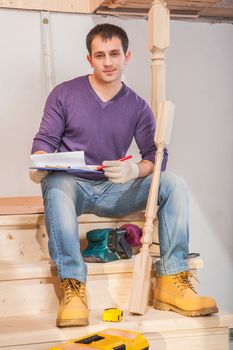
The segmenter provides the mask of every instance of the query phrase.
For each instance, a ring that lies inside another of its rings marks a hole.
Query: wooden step
[[[150,350],[224,350],[228,349],[228,332],[229,326],[233,324],[233,315],[223,312],[211,316],[188,318],[172,312],[167,312],[156,310],[149,308],[144,316],[134,316],[124,312],[123,322],[117,323],[103,322],[101,319],[101,310],[92,310],[90,313],[90,325],[86,327],[75,327],[59,329],[55,327],[56,314],[32,315],[25,317],[5,318],[0,320],[1,337],[0,338],[0,349],[10,350],[45,350],[56,344],[70,339],[74,339],[107,328],[118,328],[138,331],[144,334],[148,339],[150,343]]]
[[[43,205],[41,197],[25,198],[7,199],[0,200],[0,318],[0,350],[45,350],[59,342],[89,334],[105,328],[114,327],[139,331],[145,334],[150,342],[150,349],[159,350],[186,350],[219,349],[224,350],[228,349],[228,327],[233,325],[233,316],[223,312],[215,315],[199,318],[187,318],[175,313],[155,310],[151,308],[152,294],[152,288],[149,296],[147,310],[145,316],[133,316],[124,311],[124,320],[120,323],[106,323],[101,320],[101,314],[104,308],[111,307],[119,307],[126,310],[131,286],[134,259],[117,261],[105,264],[88,264],[88,295],[90,311],[90,325],[86,327],[59,329],[55,327],[55,322],[60,292],[56,270],[50,261],[47,246],[47,236],[44,223],[43,210]],[[144,221],[144,213],[138,213],[122,218],[100,218],[94,215],[83,215],[79,217],[80,238],[82,249],[86,246],[85,236],[87,231],[96,228],[120,226],[124,223],[135,223],[142,228]],[[201,258],[189,259],[189,267],[195,276],[199,268],[204,267]],[[155,255],[158,255],[158,247],[155,247]],[[157,233],[155,229],[155,242]]]
[[[43,200],[41,196],[35,196],[27,197],[23,196],[25,197],[0,197],[0,215],[15,215],[19,214],[44,213],[44,211]]]
[[[35,263],[17,263],[13,264],[5,263],[1,263],[0,276],[0,317],[12,317],[26,315],[56,312],[60,295],[60,282],[56,276],[56,270],[49,260]],[[127,260],[121,260],[108,263],[88,263],[88,293],[89,307],[92,309],[103,309],[109,307],[119,307],[123,309],[127,309],[131,286],[134,261],[134,258]],[[189,259],[189,266],[191,271],[196,275],[197,270],[203,266],[201,258]],[[152,304],[153,294],[153,287],[151,284],[151,291],[148,301],[148,305]],[[51,265],[52,267],[52,276],[51,273]]]
[[[18,214],[16,215],[0,215],[0,259],[4,261],[9,261],[13,260],[22,261],[26,260],[35,261],[43,260],[49,258],[48,247],[48,242],[46,230],[44,222],[44,214]],[[133,223],[141,227],[143,226],[145,219],[143,211],[123,217],[101,217],[91,214],[86,214],[82,215],[78,218],[79,226],[79,233],[81,249],[85,248],[87,244],[86,239],[86,233],[90,230],[98,228],[112,228],[119,227],[126,223]],[[154,239],[157,243],[157,230],[155,224],[155,234]],[[154,254],[158,253],[158,246],[154,246],[157,250]]]

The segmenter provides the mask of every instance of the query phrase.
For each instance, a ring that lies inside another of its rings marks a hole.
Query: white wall
[[[199,291],[216,297],[221,308],[233,312],[233,254],[232,226],[233,188],[231,178],[232,171],[233,127],[232,113],[233,109],[232,89],[233,67],[233,26],[225,24],[204,24],[173,21],[171,27],[171,46],[166,54],[167,66],[167,98],[171,99],[176,105],[175,121],[170,151],[169,169],[179,174],[185,178],[190,190],[190,250],[201,253],[206,266],[200,274],[201,283]],[[0,145],[1,176],[0,189],[0,196],[36,195],[40,193],[40,188],[28,180],[27,169],[32,139],[39,125],[45,99],[45,88],[43,59],[40,26],[40,16],[38,12],[0,10],[0,94],[1,98],[0,111],[1,130]],[[85,36],[95,24],[109,21],[123,26],[129,34],[133,56],[131,63],[126,70],[124,80],[149,102],[150,98],[150,54],[147,48],[147,22],[143,20],[122,20],[97,16],[57,14],[51,16],[55,63],[56,83],[90,72],[86,59]]]

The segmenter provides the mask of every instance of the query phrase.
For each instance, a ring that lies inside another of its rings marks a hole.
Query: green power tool
[[[85,262],[94,262],[101,263],[108,262],[121,259],[127,259],[131,258],[132,254],[132,248],[130,244],[126,241],[124,237],[127,232],[126,229],[116,228],[117,229],[107,228],[102,229],[98,229],[92,230],[87,232],[86,237],[88,241],[88,245],[86,249],[85,249],[82,254]]]

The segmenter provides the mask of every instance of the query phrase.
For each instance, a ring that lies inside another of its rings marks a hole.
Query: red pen
[[[121,161],[127,160],[132,158],[132,155],[129,155],[124,157],[116,160]],[[98,170],[104,170],[102,169],[106,166],[100,165],[102,166],[99,166],[95,169]]]

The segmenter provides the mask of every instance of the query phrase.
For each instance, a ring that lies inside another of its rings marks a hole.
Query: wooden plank
[[[233,7],[231,8],[223,8],[213,7],[208,9],[207,9],[203,11],[200,13],[200,17],[219,17],[219,18],[223,17],[231,19],[233,18]]]
[[[26,261],[30,260],[34,262],[40,260],[49,259],[49,256],[47,244],[48,241],[47,234],[44,222],[44,216],[41,214],[31,214],[27,215],[0,215],[0,256],[2,261]],[[85,249],[87,245],[86,237],[86,233],[91,230],[99,228],[114,228],[119,227],[126,223],[131,223],[136,224],[140,227],[142,227],[144,223],[144,213],[140,212],[125,217],[113,218],[98,217],[92,214],[86,214],[81,216],[77,219],[79,223],[79,235],[81,250]],[[157,240],[157,230],[153,240]]]
[[[181,350],[189,348],[191,350],[197,350],[204,349],[202,344],[205,344],[205,350],[211,350],[216,349],[221,350],[228,350],[228,343],[227,336],[228,330],[225,326],[225,328],[217,328],[203,332],[189,332],[185,331],[167,332],[166,337],[164,334],[162,335],[150,333],[145,335],[148,340],[150,344],[150,349],[163,350],[165,349],[165,345],[167,350]],[[46,350],[64,342],[50,342],[48,343],[29,344],[21,346],[5,347],[4,346],[3,350]]]
[[[42,213],[44,212],[43,201],[42,197],[38,196],[35,196],[31,197],[1,197],[0,200],[0,215],[4,215],[23,214],[38,213]]]
[[[0,311],[0,317],[14,317],[26,315],[56,312],[58,304],[58,298],[60,294],[60,282],[56,275],[56,268],[52,269],[53,276],[51,276],[49,263],[41,262],[38,265],[34,264],[8,264],[1,264],[0,277],[0,302],[1,306]],[[128,260],[124,260],[103,264],[88,264],[88,270],[87,283],[89,306],[92,309],[103,309],[109,307],[118,307],[126,309],[128,305],[130,291],[132,283],[133,259]],[[153,287],[155,279],[155,274],[154,270],[151,274],[150,290],[147,299],[147,304],[151,305],[153,298]],[[195,277],[197,270],[191,268],[193,264],[190,260],[190,270]]]
[[[167,3],[167,7],[170,9],[177,9],[175,10],[182,9],[188,10],[192,9],[194,10],[207,8],[215,4],[216,2],[217,1],[212,2],[206,1],[205,2],[199,1],[189,1],[191,2],[183,1],[176,1],[168,0]],[[144,11],[148,11],[151,7],[151,2],[149,3],[142,2],[138,3],[126,2],[128,3],[122,4],[123,3],[116,4],[113,6],[107,6],[107,8],[112,9],[119,9],[119,8],[123,9],[127,9],[136,10],[140,9]]]
[[[209,350],[215,349],[222,350],[226,350],[228,341],[228,327],[233,323],[233,315],[224,312],[208,317],[200,317],[190,318],[179,315],[175,313],[156,310],[150,308],[144,317],[139,317],[132,316],[125,313],[122,323],[111,323],[110,327],[117,328],[137,330],[143,333],[158,345],[150,349],[163,350],[165,349],[170,350],[200,350],[198,349]],[[101,310],[92,310],[90,314],[90,325],[85,327],[73,327],[60,329],[55,326],[55,314],[44,314],[25,317],[19,317],[11,319],[5,319],[3,317],[0,321],[1,337],[1,346],[9,346],[38,343],[59,342],[83,336],[101,330],[110,326],[101,320]]]
[[[12,281],[1,281],[0,296],[1,307],[0,310],[0,317],[15,317],[23,315],[28,315],[46,313],[56,313],[58,306],[58,299],[61,294],[59,279],[55,277],[51,278],[27,279]],[[128,303],[129,293],[132,281],[132,273],[126,273],[113,273],[98,275],[88,275],[87,280],[87,285],[88,303],[90,309],[102,309],[110,307],[118,307],[126,310]],[[152,304],[152,298],[149,303]]]
[[[31,197],[0,197],[0,220],[4,220],[5,219],[10,221],[10,218],[4,217],[2,216],[5,215],[35,214],[44,213],[43,198],[40,196],[35,196]],[[139,221],[145,219],[144,212],[138,212],[122,217],[99,217],[93,214],[84,214],[79,217],[79,222],[98,222],[115,221],[119,220],[124,221],[131,221],[135,220]],[[18,218],[15,216],[16,220]],[[33,221],[36,218],[34,217]],[[23,221],[23,216],[22,219]]]
[[[0,215],[0,230],[3,230],[7,228],[5,227],[15,227],[19,229],[20,229],[20,226],[28,226],[26,227],[33,226],[38,226],[44,223],[44,216],[41,214],[26,214],[20,215],[22,214],[18,215]]]
[[[39,0],[41,1],[35,0],[0,0],[0,8],[18,9],[46,11],[76,13],[90,13],[94,12],[97,7],[103,2],[99,0],[61,0],[57,1],[51,0]]]
[[[182,7],[188,8],[191,7],[195,8],[198,7],[198,8],[201,7],[203,8],[215,5],[218,1],[216,0],[200,0],[196,1],[192,0],[188,1],[182,0],[167,0],[168,7],[170,8],[170,6],[176,6],[177,8]]]
[[[204,21],[214,21],[216,17],[220,22],[228,21],[226,22],[233,21],[233,15],[231,10],[233,5],[232,0],[187,0],[167,0],[167,6],[171,11],[171,18],[176,19],[190,19],[195,21],[199,21],[199,17]],[[97,14],[111,14],[116,16],[139,17],[144,17],[148,15],[148,12],[152,5],[152,0],[148,0],[144,1],[140,0],[124,1],[110,1],[108,0],[103,2],[101,6],[97,10]],[[217,7],[220,10],[216,10]]]
[[[224,8],[228,9],[233,8],[233,1],[231,0],[219,0],[215,6],[214,7]]]
[[[149,0],[145,1],[140,0],[138,1],[119,1],[115,2],[104,1],[101,5],[101,6],[105,6],[109,8],[110,9],[117,9],[121,8],[130,9],[145,9],[149,10],[151,8],[153,0]],[[198,1],[192,0],[189,1],[185,0],[168,0],[166,1],[168,8],[169,8],[173,7],[178,9],[179,7],[188,9],[191,7],[195,9],[196,8],[205,8],[213,5],[219,2],[219,0],[196,0]]]
[[[46,91],[47,95],[50,93],[56,84],[55,81],[55,74],[54,61],[53,48],[52,37],[51,26],[50,13],[47,11],[41,11],[41,25],[42,33],[43,51],[45,70]]]
[[[144,222],[145,220],[144,212],[138,212],[136,213],[122,217],[100,217],[93,214],[82,214],[78,219],[79,224],[86,223],[108,223],[115,222],[117,223]],[[39,225],[44,224],[44,216],[39,214],[20,215],[0,215],[0,227],[9,226],[20,226]]]
[[[90,8],[90,12],[93,13],[100,5],[101,7],[101,4],[105,1],[103,0],[90,0],[90,6],[89,4]]]
[[[50,278],[51,274],[56,277],[56,269],[50,260],[45,261],[31,261],[23,262],[17,261],[13,262],[1,261],[0,277],[0,281],[11,281],[23,279],[29,279]],[[107,263],[88,263],[88,275],[101,275],[131,273],[133,272],[133,268],[134,258],[130,259],[120,260]],[[189,269],[193,271],[203,268],[203,259],[199,258],[189,259]]]

